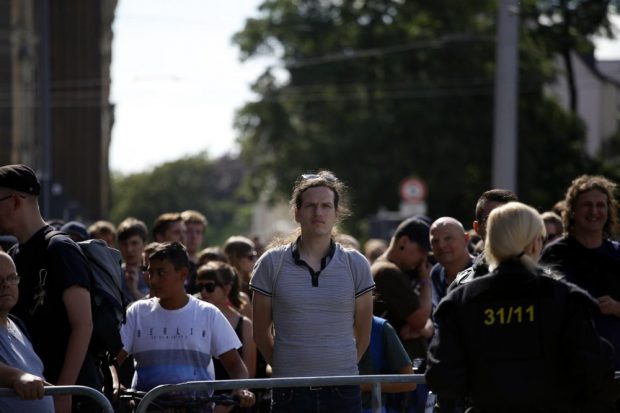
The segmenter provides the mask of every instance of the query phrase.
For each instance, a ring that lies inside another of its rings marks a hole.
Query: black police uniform
[[[530,272],[516,260],[503,264],[490,274],[475,279],[452,291],[439,305],[434,316],[440,328],[430,347],[426,377],[429,388],[437,394],[441,412],[452,412],[453,407],[466,396],[477,412],[585,412],[606,411],[611,404],[599,398],[599,393],[613,381],[613,347],[597,335],[591,320],[591,313],[599,309],[589,295],[574,285],[557,280],[539,271]]]
[[[453,282],[448,286],[448,292],[449,292],[456,288],[473,280],[474,279],[489,273],[488,266],[486,259],[485,252],[483,251],[475,258],[471,266],[460,272],[456,276]]]

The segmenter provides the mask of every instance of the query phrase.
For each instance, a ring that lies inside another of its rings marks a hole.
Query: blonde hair
[[[541,216],[536,209],[519,202],[510,202],[496,208],[490,213],[487,223],[487,233],[485,243],[485,255],[491,271],[500,264],[511,259],[518,259],[528,270],[533,270],[537,267],[537,263],[529,255],[525,254],[525,249],[539,236],[545,236],[545,227]]]

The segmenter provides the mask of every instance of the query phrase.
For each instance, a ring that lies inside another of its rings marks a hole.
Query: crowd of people
[[[118,413],[131,409],[116,398],[123,387],[147,391],[158,385],[199,380],[425,373],[426,384],[382,384],[383,412],[422,413],[431,404],[436,412],[617,412],[619,392],[613,371],[620,370],[620,244],[614,240],[617,229],[616,185],[605,177],[584,175],[575,179],[553,211],[540,212],[518,201],[514,192],[495,188],[483,193],[477,202],[471,230],[453,217],[412,217],[401,221],[389,240],[371,239],[361,245],[354,237],[335,231],[349,212],[345,184],[329,171],[301,175],[295,183],[290,203],[298,229],[291,235],[272,240],[266,248],[256,239],[234,234],[220,246],[203,246],[208,224],[205,215],[193,210],[163,213],[150,226],[131,216],[118,224],[46,221],[37,208],[40,185],[33,170],[24,165],[0,166],[0,245],[9,253],[0,253],[0,384],[15,389],[15,397],[0,397],[0,411],[65,412],[97,412],[98,407],[86,397],[43,396],[44,385],[84,385],[108,392]],[[119,328],[123,349],[104,363],[88,350],[93,324],[89,265],[76,242],[99,238],[120,251],[123,293],[129,302],[124,323]],[[174,412],[351,412],[370,411],[370,386],[331,386],[233,390],[240,401],[238,407],[205,405],[196,409],[174,408]]]

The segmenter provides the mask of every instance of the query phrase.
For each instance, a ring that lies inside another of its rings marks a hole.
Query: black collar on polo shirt
[[[300,256],[299,248],[299,244],[301,237],[298,237],[296,241],[292,244],[292,254],[295,264],[299,266],[305,266],[308,270],[311,276],[312,283],[312,287],[319,287],[319,277],[320,273],[324,270],[328,263],[333,257],[335,253],[335,244],[333,240],[330,240],[330,246],[327,254],[321,260],[321,266],[320,270],[315,272]]]

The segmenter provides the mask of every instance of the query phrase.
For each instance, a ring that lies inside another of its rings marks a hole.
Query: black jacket
[[[489,273],[488,266],[485,255],[484,251],[475,257],[471,266],[462,271],[458,273],[453,282],[449,285],[448,291],[451,291],[456,288],[473,280],[474,279]]]
[[[434,317],[440,328],[429,349],[426,379],[430,389],[437,393],[439,401],[444,407],[441,412],[451,411],[450,406],[467,396],[479,412],[593,412],[598,410],[592,403],[605,404],[599,396],[600,390],[610,385],[613,375],[613,349],[609,343],[599,337],[592,324],[591,314],[599,309],[589,295],[574,285],[543,275],[542,271],[530,272],[517,261],[502,265],[490,274],[477,278],[450,292],[437,308]]]

